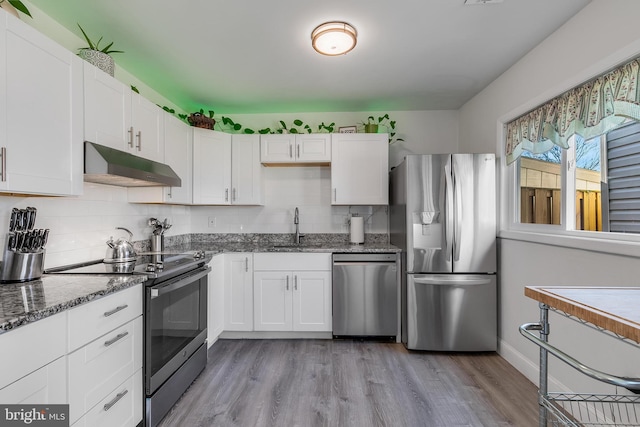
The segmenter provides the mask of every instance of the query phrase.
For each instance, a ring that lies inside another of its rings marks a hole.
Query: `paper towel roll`
[[[360,244],[364,243],[364,217],[360,216],[352,216],[350,222],[350,242],[353,244]]]

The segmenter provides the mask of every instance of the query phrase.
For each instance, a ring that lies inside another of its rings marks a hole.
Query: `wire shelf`
[[[548,426],[559,427],[559,426],[580,427],[613,426],[619,427],[626,426],[640,426],[640,396],[632,395],[573,394],[563,393],[549,393],[545,396],[541,396],[542,405],[548,410]]]

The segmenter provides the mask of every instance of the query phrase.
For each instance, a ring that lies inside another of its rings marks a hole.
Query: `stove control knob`
[[[146,272],[155,272],[156,268],[156,265],[153,263],[148,263],[145,269]]]
[[[164,266],[163,262],[160,261],[155,263],[155,268],[158,270],[163,270]]]

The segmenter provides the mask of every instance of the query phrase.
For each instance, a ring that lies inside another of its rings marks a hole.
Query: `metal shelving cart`
[[[640,393],[640,378],[631,378],[619,377],[596,370],[589,367],[548,343],[549,329],[549,309],[580,323],[598,330],[634,346],[639,347],[638,343],[567,313],[543,303],[539,303],[540,311],[540,321],[535,323],[527,323],[520,326],[520,333],[525,337],[540,347],[539,398],[539,427],[558,426],[584,427],[599,426],[640,426],[640,395],[624,394],[609,395],[605,394],[573,394],[558,392],[548,392],[548,355],[551,354],[565,363],[587,376],[605,383],[625,388],[636,393]],[[534,331],[539,332],[539,337],[535,335]]]

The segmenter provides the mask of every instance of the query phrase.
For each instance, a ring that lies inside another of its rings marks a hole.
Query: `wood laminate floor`
[[[536,387],[498,355],[493,353],[461,354],[407,351],[402,344],[344,340],[219,340],[209,350],[207,367],[161,423],[161,427],[222,426],[276,426],[281,427],[304,426],[425,426],[432,427],[477,426],[536,426],[538,413]]]

